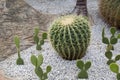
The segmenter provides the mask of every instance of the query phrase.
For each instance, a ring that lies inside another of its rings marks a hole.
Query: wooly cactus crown
[[[113,26],[120,28],[120,0],[100,0],[100,12],[103,18],[104,18],[106,22]]]
[[[78,59],[79,59],[85,55],[85,53],[90,41],[90,32],[88,20],[84,17],[80,15],[81,16],[69,15],[68,16],[64,16],[59,18],[52,23],[54,24],[52,24],[50,29],[49,34],[50,41],[55,50],[59,53],[59,55],[63,57],[65,59],[71,60]]]

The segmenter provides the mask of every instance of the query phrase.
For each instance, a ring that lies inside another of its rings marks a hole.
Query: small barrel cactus
[[[100,6],[99,4],[100,8],[100,12],[105,21],[111,25],[112,26],[120,28],[120,0],[100,0]]]
[[[67,16],[60,17],[59,19],[55,20],[51,26],[49,33],[49,38],[51,43],[54,48],[59,54],[61,56],[65,59],[72,60],[79,59],[85,55],[85,53],[90,41],[90,30],[88,20],[84,17],[80,15],[80,16],[71,15],[67,15]]]

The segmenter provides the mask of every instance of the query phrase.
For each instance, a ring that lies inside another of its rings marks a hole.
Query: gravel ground
[[[37,10],[44,13],[53,14],[58,14],[62,15],[70,13],[74,8],[76,4],[76,0],[23,0],[27,2],[25,3],[27,3]]]
[[[72,61],[64,60],[59,56],[57,54],[51,46],[49,42],[47,42],[41,47],[44,48],[40,51],[36,51],[35,46],[33,46],[30,48],[21,52],[22,58],[24,58],[25,64],[26,65],[21,66],[17,66],[15,63],[15,62],[17,58],[17,54],[14,55],[10,57],[4,61],[0,62],[0,69],[4,70],[6,75],[10,77],[16,78],[18,80],[38,80],[38,79],[34,72],[34,68],[30,62],[30,58],[31,54],[36,54],[34,55],[43,54],[44,58],[44,63],[42,66],[45,71],[46,65],[51,65],[52,67],[52,71],[50,72],[48,80],[80,80],[78,79],[77,79],[77,75],[79,71],[79,70],[76,66],[76,61],[74,60]],[[105,46],[101,41],[101,32],[103,27],[107,28],[106,29],[106,33],[109,37],[110,35],[109,31],[109,27],[104,23],[100,17],[98,10],[98,3],[96,0],[92,1],[89,0],[88,3],[88,11],[90,15],[91,15],[93,19],[95,24],[92,26],[91,27],[91,41],[90,46],[89,46],[85,57],[82,58],[82,60],[87,61],[89,61],[88,60],[92,62],[92,66],[89,70],[88,72],[89,74],[89,79],[86,80],[116,80],[115,75],[115,74],[110,71],[108,66],[106,64],[107,59],[106,58],[104,55],[105,51]],[[115,47],[114,55],[117,55],[120,51],[119,46],[120,48],[120,41]],[[119,30],[118,32],[120,32]],[[118,63],[120,63],[119,61]]]

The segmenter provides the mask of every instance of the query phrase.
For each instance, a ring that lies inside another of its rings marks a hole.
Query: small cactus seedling
[[[39,30],[40,29],[36,28],[34,30],[34,40],[37,46],[36,47],[37,50],[41,50],[41,45],[45,44],[44,43],[44,40],[47,39],[47,33],[43,33],[42,35],[42,39],[40,39],[38,35],[39,34]]]
[[[111,36],[109,40],[106,36],[105,38],[105,29],[103,27],[102,36],[102,42],[105,44],[107,44],[107,46],[106,50],[105,55],[107,58],[108,59],[107,64],[110,65],[111,63],[115,63],[116,61],[120,60],[120,55],[118,55],[114,58],[116,59],[112,59],[113,53],[112,55],[112,50],[114,50],[114,46],[118,41],[119,38],[120,40],[120,34],[116,35],[118,36],[115,35],[116,31],[116,28],[112,27],[110,30]]]
[[[78,75],[78,78],[83,79],[88,79],[88,75],[87,71],[91,66],[91,62],[89,61],[85,63],[81,60],[78,60],[76,65],[77,65],[78,68],[81,69],[81,70]]]
[[[49,77],[47,76],[48,74],[51,70],[51,66],[47,66],[46,71],[47,72],[43,72],[42,68],[40,67],[43,63],[43,57],[44,56],[40,55],[37,57],[34,55],[32,55],[31,58],[31,62],[35,67],[35,72],[37,76],[38,76],[40,80],[45,80]]]
[[[18,55],[18,59],[16,60],[16,64],[19,65],[23,65],[24,63],[23,59],[21,58],[20,51],[20,40],[18,36],[15,36],[14,39],[14,43],[15,43]]]
[[[113,54],[112,53],[111,51],[107,51],[109,52],[105,52],[106,59],[107,57],[108,59],[107,64],[110,65],[111,63],[115,63],[120,60],[120,55],[118,55],[114,58],[116,59],[112,59]]]
[[[116,63],[111,63],[110,66],[110,70],[115,73],[116,73],[116,76],[117,80],[120,80],[120,76],[119,67]]]
[[[102,42],[105,44],[107,44],[107,50],[106,48],[107,51],[114,50],[114,46],[112,45],[115,45],[118,41],[120,35],[119,33],[117,38],[115,34],[116,32],[116,28],[112,27],[110,30],[110,31],[112,35],[111,36],[109,40],[106,36],[105,38],[105,28],[103,28],[102,35]]]

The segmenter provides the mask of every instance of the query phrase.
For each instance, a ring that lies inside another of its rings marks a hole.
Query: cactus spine
[[[61,56],[65,59],[71,60],[78,59],[79,59],[85,55],[85,53],[90,41],[90,31],[88,21],[87,19],[80,15],[81,16],[69,15],[67,16],[65,16],[61,17],[53,22],[53,23],[50,29],[49,34],[50,41],[55,50],[59,53],[60,57]]]

